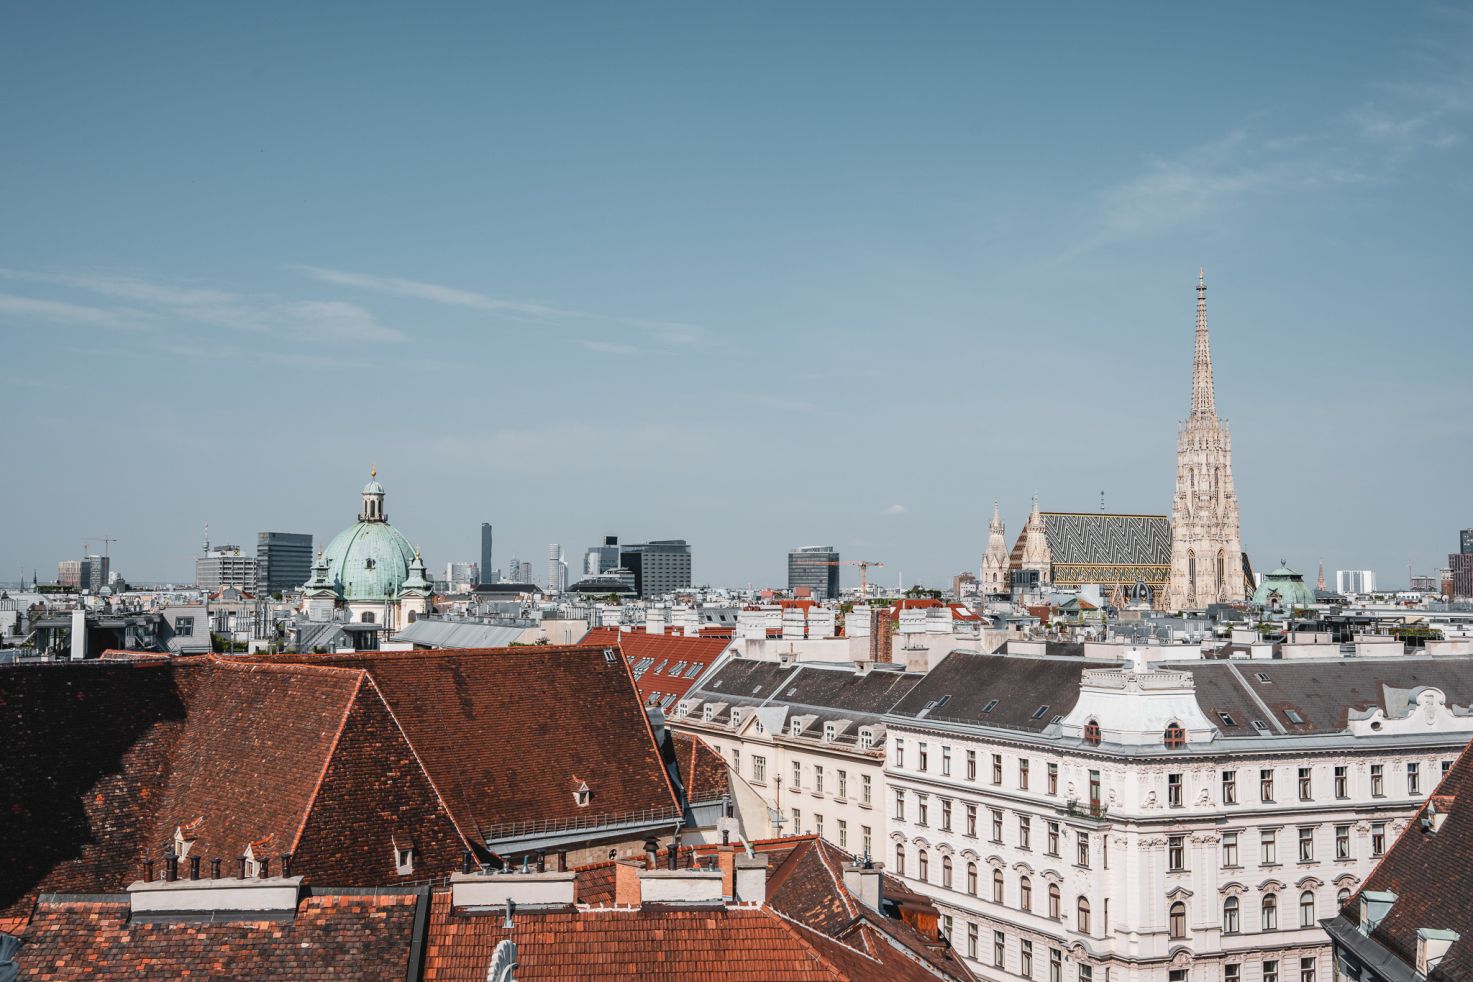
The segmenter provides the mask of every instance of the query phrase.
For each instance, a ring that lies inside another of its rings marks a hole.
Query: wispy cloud
[[[5,293],[0,293],[0,317],[11,320],[28,321],[42,321],[53,324],[65,324],[116,329],[137,329],[144,326],[135,312],[121,309],[110,309]]]
[[[687,344],[697,342],[705,332],[698,326],[686,323],[583,311],[540,302],[500,298],[467,289],[396,276],[386,276],[308,265],[296,265],[289,267],[315,281],[392,296],[481,311],[515,319],[547,321],[596,321],[642,329],[666,344]]]
[[[884,515],[897,515],[904,514],[909,510],[902,504],[896,503],[888,506],[883,512]]]

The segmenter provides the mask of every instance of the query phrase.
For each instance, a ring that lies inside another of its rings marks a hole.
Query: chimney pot
[[[152,859],[144,859],[144,881],[149,882],[153,881],[154,869],[154,863]]]
[[[238,860],[239,868],[238,879],[246,879],[247,856],[241,855]]]
[[[472,872],[473,866],[473,853],[469,850],[464,850],[462,860],[462,873],[468,875]]]
[[[178,881],[178,860],[177,856],[171,847],[165,850],[165,879],[170,882]]]
[[[281,854],[281,876],[286,877],[291,877],[290,866],[293,857],[291,853]]]
[[[678,868],[678,861],[679,845],[678,840],[672,840],[667,848],[667,869],[674,870]]]
[[[537,854],[537,872],[542,873],[546,872],[546,852],[540,849]]]
[[[260,878],[269,878],[269,871],[270,857],[266,856],[261,859],[258,864],[259,874]]]
[[[190,880],[200,880],[201,858],[197,856],[189,857]]]
[[[222,860],[219,858],[213,858],[211,861],[211,879],[220,879]]]

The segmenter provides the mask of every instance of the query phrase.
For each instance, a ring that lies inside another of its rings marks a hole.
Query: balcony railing
[[[684,816],[674,805],[619,814],[604,814],[518,822],[494,823],[483,830],[484,839],[489,843],[505,839],[579,831],[593,831],[601,828],[678,821]]]

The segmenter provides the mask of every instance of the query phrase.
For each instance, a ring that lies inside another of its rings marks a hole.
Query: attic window
[[[1268,727],[1263,721],[1255,719],[1251,721],[1252,728],[1261,733],[1265,733],[1268,732]]]
[[[668,674],[673,677],[678,678],[684,670],[686,663],[684,660],[680,660],[670,670]]]
[[[1255,674],[1257,679],[1260,683],[1267,684],[1272,684],[1270,679],[1264,672],[1259,672]]]
[[[950,699],[950,694],[945,694],[936,702],[933,708],[939,709],[947,704]]]
[[[1101,732],[1099,724],[1096,720],[1092,719],[1086,722],[1083,732],[1083,738],[1086,743],[1092,745],[1098,745],[1101,741]]]
[[[605,648],[602,653],[605,661],[611,663],[615,661],[615,653],[613,648]]]
[[[1305,721],[1301,714],[1292,709],[1286,709],[1285,715],[1289,722],[1298,725],[1303,725]]]
[[[412,874],[414,870],[414,851],[412,847],[395,847],[396,873],[401,876]]]
[[[803,728],[803,723],[798,719],[793,719],[790,723],[790,735],[795,737],[801,735]]]
[[[1230,713],[1221,711],[1217,714],[1224,726],[1233,727],[1237,725]]]
[[[824,723],[824,734],[823,736],[824,742],[833,742],[837,735],[837,724],[830,722]]]
[[[703,709],[703,720],[710,721],[714,718],[715,712],[715,705],[706,705]]]
[[[669,663],[669,659],[664,659],[659,662],[653,670],[653,674],[660,674]]]
[[[873,747],[874,743],[874,731],[868,727],[860,728],[859,735],[859,745],[861,749],[869,749]]]
[[[577,789],[573,792],[576,805],[581,808],[588,807],[591,801],[591,791],[586,782],[580,781]]]
[[[1186,730],[1178,723],[1174,722],[1168,725],[1163,736],[1163,745],[1169,749],[1180,748],[1186,744]]]
[[[1040,706],[1033,713],[1031,718],[1035,720],[1040,719],[1047,713],[1049,706],[1045,704]]]
[[[998,699],[992,699],[984,705],[981,711],[983,713],[989,713],[993,711],[998,704]]]

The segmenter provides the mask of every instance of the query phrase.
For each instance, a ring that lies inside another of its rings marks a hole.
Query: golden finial
[[[376,470],[376,465],[371,468],[370,474],[371,478],[376,478],[377,471]]]

